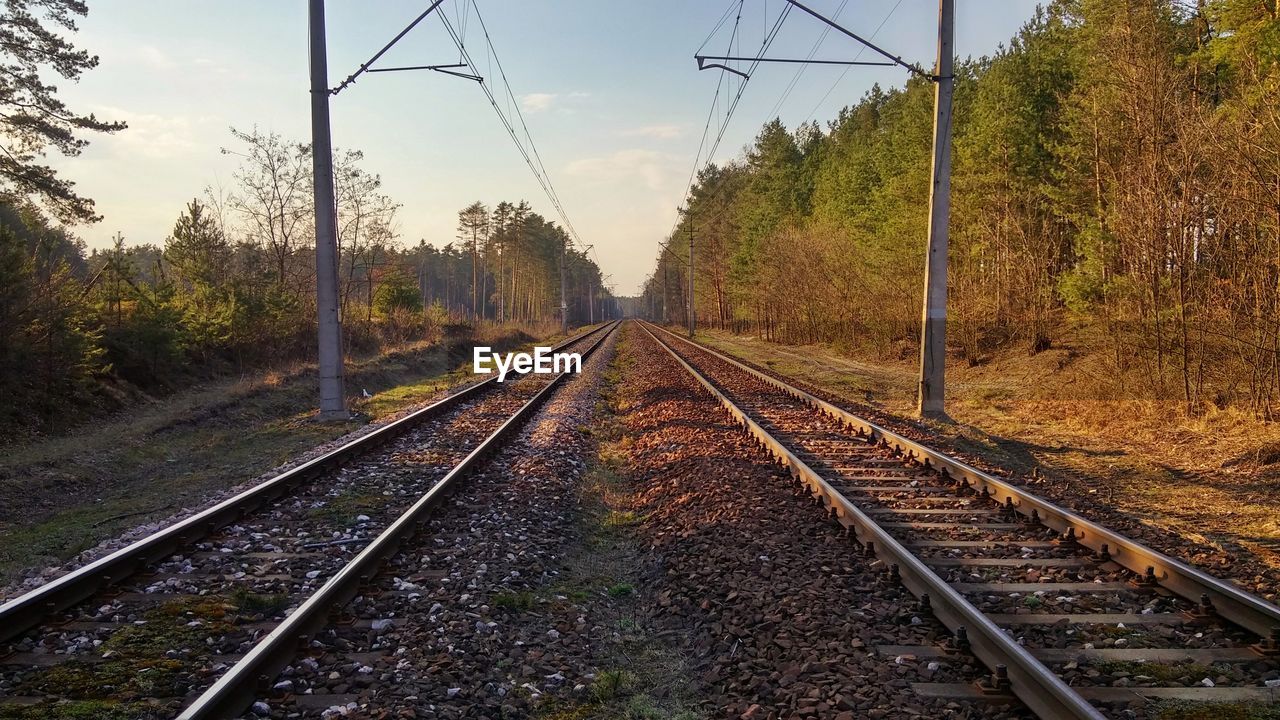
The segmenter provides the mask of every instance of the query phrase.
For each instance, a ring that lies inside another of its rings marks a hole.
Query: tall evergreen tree
[[[7,0],[0,12],[0,56],[3,69],[0,78],[0,166],[0,196],[38,200],[58,219],[65,222],[90,222],[100,219],[95,213],[93,201],[78,194],[73,183],[39,160],[51,149],[67,157],[77,156],[89,142],[79,135],[83,131],[112,133],[126,128],[125,123],[99,120],[94,114],[78,115],[56,96],[57,88],[44,80],[52,73],[73,83],[98,64],[98,57],[76,48],[61,32],[76,33],[76,20],[87,15],[87,4],[81,0]]]

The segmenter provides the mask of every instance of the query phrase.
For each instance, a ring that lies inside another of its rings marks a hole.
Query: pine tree
[[[78,136],[81,131],[112,133],[126,128],[124,123],[98,120],[93,114],[79,115],[57,98],[56,87],[44,81],[51,72],[72,83],[98,64],[98,58],[74,47],[59,31],[77,32],[76,19],[87,15],[87,4],[81,0],[8,0],[0,12],[0,55],[5,69],[0,78],[0,152],[0,195],[37,200],[62,222],[91,222],[101,219],[95,214],[93,201],[76,193],[73,182],[59,176],[56,170],[38,161],[51,149],[69,158],[78,155],[89,142]]]

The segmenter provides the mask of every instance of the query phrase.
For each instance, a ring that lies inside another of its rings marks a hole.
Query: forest
[[[175,212],[174,228],[166,238],[132,243],[117,233],[110,248],[94,250],[31,202],[7,200],[0,204],[0,349],[0,428],[27,433],[58,430],[87,417],[86,408],[112,409],[123,388],[161,395],[194,380],[308,360],[315,354],[314,235],[310,148],[269,132],[231,130],[233,144],[222,152],[240,157],[240,164],[229,189],[210,189]],[[456,238],[439,248],[424,239],[409,245],[400,238],[395,214],[401,205],[386,194],[378,175],[366,169],[360,151],[344,151],[335,156],[343,340],[349,355],[367,355],[411,343],[439,339],[444,331],[466,334],[478,323],[512,323],[545,332],[559,323],[560,263],[564,262],[570,323],[584,323],[600,316],[611,299],[595,263],[572,244],[564,229],[533,211],[527,202],[499,202],[491,211],[479,201],[461,210]]]
[[[1280,90],[1280,11],[1275,0],[1054,0],[993,55],[956,63],[948,339],[952,362],[983,363],[997,352],[1038,352],[1065,345],[1096,363],[1095,386],[1076,393],[1175,401],[1193,415],[1211,406],[1241,408],[1270,420],[1280,406]],[[933,110],[933,84],[915,77],[900,88],[875,88],[824,126],[809,122],[790,131],[777,120],[767,123],[739,160],[705,167],[696,178],[687,207],[645,285],[641,305],[652,316],[684,322],[689,233],[694,233],[695,306],[698,322],[787,343],[823,342],[866,356],[906,359],[918,353]]]

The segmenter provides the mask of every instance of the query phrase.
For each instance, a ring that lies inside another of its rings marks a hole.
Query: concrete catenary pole
[[[948,244],[950,196],[952,107],[953,84],[954,0],[940,0],[938,49],[935,88],[935,113],[928,241],[922,321],[921,355],[918,411],[921,417],[944,418],[946,337]]]
[[[318,351],[320,398],[320,419],[325,420],[344,420],[349,418],[345,400],[342,342],[339,307],[336,226],[336,211],[332,164],[324,0],[310,0],[310,64],[316,257],[316,290],[318,325]]]

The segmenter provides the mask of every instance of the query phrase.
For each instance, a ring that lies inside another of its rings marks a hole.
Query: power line
[[[737,92],[727,106],[725,117],[719,128],[716,138],[706,156],[708,163],[715,154],[723,138],[734,113],[743,95],[751,75],[759,65],[760,60],[772,45],[789,13],[792,6],[788,4],[780,13],[773,26],[766,35],[759,50],[754,57],[738,87]],[[684,198],[688,196],[703,158],[700,145],[689,179],[683,194]],[[678,215],[666,240],[660,241],[660,249],[667,247],[679,225],[680,219]],[[713,106],[719,96],[719,85],[716,95],[713,99]],[[721,77],[723,81],[726,69],[721,69]],[[735,39],[731,36],[730,47]],[[707,137],[704,132],[703,143]],[[737,30],[735,24],[735,36]]]
[[[718,118],[720,95],[726,84],[726,72],[723,68],[718,78],[716,89],[711,102],[691,171],[685,187],[682,193],[682,197],[687,196],[693,184],[706,143],[710,133],[712,119],[717,117],[717,125],[721,124]],[[733,51],[734,43],[738,36],[742,15],[744,0],[732,0],[725,14],[699,48],[699,52],[723,24],[728,15],[736,4],[738,11],[729,39],[729,51]],[[669,239],[673,234],[680,224],[678,215],[671,229],[667,234]],[[659,245],[659,251],[666,246],[669,240],[660,240]]]
[[[815,107],[800,124],[802,126],[810,121],[821,106],[835,89],[844,77],[855,66],[851,65],[844,70]],[[898,0],[895,4],[884,17],[869,37],[868,40],[874,39],[887,23],[902,3],[902,0]],[[862,45],[852,60],[856,62],[861,57],[867,46]],[[727,207],[707,222],[713,223],[722,218],[727,209]],[[669,241],[660,242],[660,247],[665,247]],[[842,3],[836,14],[838,17],[840,10],[844,8],[844,3]],[[679,219],[677,218],[676,224],[673,228],[672,233],[674,233],[675,227],[678,227]],[[713,199],[718,198],[720,193],[719,189]],[[819,44],[823,41],[820,37]],[[769,113],[772,117],[773,112]],[[786,91],[789,93],[790,89]]]
[[[787,5],[780,14],[774,25],[748,69],[746,76],[739,85],[738,91],[729,105],[724,121],[721,126],[715,142],[707,155],[708,162],[713,157],[721,142],[731,119],[742,97],[751,75],[759,65],[761,59],[774,42],[783,23],[788,16],[792,7],[791,5]]]
[[[741,18],[741,10],[742,4],[741,0],[732,0],[726,10],[717,23],[698,48],[698,53],[702,50],[723,25],[732,13],[735,4],[739,6],[738,22]]]
[[[523,115],[505,74],[505,70],[494,48],[493,57],[496,64],[508,98],[514,103],[515,114],[519,121],[522,129],[535,158],[555,197],[554,202],[559,205],[559,197],[555,190],[525,121]],[[475,10],[476,17],[480,24],[488,47],[493,48],[492,41],[476,1],[472,0],[471,5]],[[563,219],[575,236],[577,235],[566,215]]]
[[[839,75],[835,81],[810,112],[806,118],[801,124],[809,122],[816,114],[823,104],[852,68],[852,66],[847,68]],[[873,40],[900,6],[903,0],[898,0],[895,4],[885,16],[880,23],[868,38]],[[867,46],[861,46],[854,58],[856,60],[861,57]]]
[[[710,132],[711,120],[719,111],[719,100],[721,92],[725,85],[726,77],[725,70],[722,68],[717,84],[716,91],[713,96],[711,104],[697,151],[696,151],[693,166],[683,194],[687,194],[693,184],[706,143]],[[732,51],[734,40],[737,36],[740,25],[744,0],[735,0],[738,8],[737,18],[730,36],[729,45]],[[733,2],[728,10],[732,11]],[[708,41],[704,40],[703,47]],[[717,28],[724,22],[722,17],[722,21]]]
[[[802,64],[775,104],[766,115],[766,122],[774,117],[791,93],[808,68],[808,64]],[[811,62],[825,40],[831,30],[831,26],[825,26],[806,57],[804,63]],[[842,0],[832,17],[833,21],[837,19],[846,7],[848,0]]]
[[[439,15],[466,66],[475,71],[479,68],[466,49],[464,33],[471,13],[469,9],[473,8],[484,33],[490,70],[495,62],[512,106],[528,144],[528,149],[521,141],[508,115],[503,113],[492,92],[480,76],[461,73],[451,69],[462,65],[429,65],[376,69],[370,67],[375,63],[432,12],[445,1],[436,0],[368,60],[329,93],[335,95],[350,85],[364,72],[388,72],[423,69],[436,71],[478,81],[494,109],[559,216],[572,240],[579,245],[584,244],[565,211],[522,115],[475,0],[461,0],[453,6],[460,30],[456,30],[443,10]]]
[[[513,108],[535,159],[550,190],[549,200],[551,199],[575,244],[584,246],[584,252],[590,252],[596,265],[600,265],[599,257],[594,248],[594,244],[585,244],[571,222],[547,171],[521,112],[519,101],[515,96],[507,79],[505,71],[494,47],[492,41],[476,0],[471,0],[471,5],[484,35],[489,55],[497,67],[505,89],[509,108]]]
[[[486,25],[476,3],[472,0],[471,3],[485,39],[488,59],[496,66],[505,90],[504,100],[521,127],[518,133],[515,122],[503,110],[489,85],[482,81],[480,87],[538,183],[556,211],[571,241],[576,245],[585,246],[566,212],[524,119]],[[471,57],[463,39],[446,16],[441,15],[444,26],[467,64],[474,69],[478,66]],[[523,142],[520,136],[521,131],[525,137]],[[590,250],[595,257],[594,249]]]

